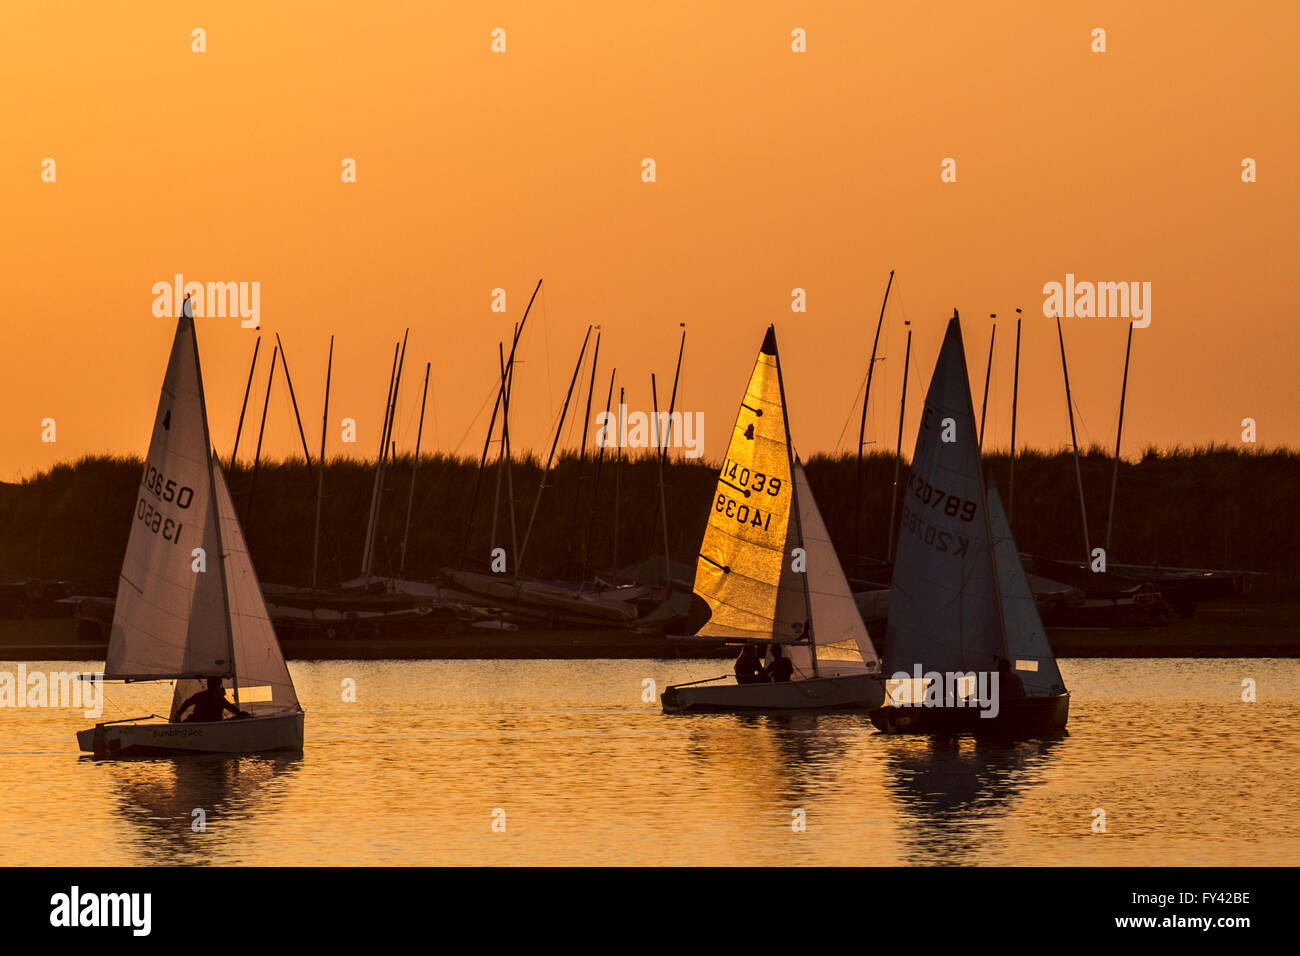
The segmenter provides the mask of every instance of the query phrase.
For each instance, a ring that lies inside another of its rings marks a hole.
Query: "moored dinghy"
[[[104,676],[108,680],[175,680],[170,717],[165,721],[144,718],[102,723],[77,734],[80,750],[104,757],[185,753],[248,753],[302,749],[304,717],[269,617],[224,476],[211,450],[193,318],[181,317],[174,338],[119,583]],[[214,679],[233,692],[233,708],[242,716],[201,722],[180,720],[185,703]]]
[[[980,453],[959,320],[955,312],[950,322],[925,402],[903,509],[902,532],[895,561],[885,651],[888,697],[870,716],[879,729],[892,733],[969,734],[996,736],[1036,736],[1064,730],[1070,701],[1049,645],[996,489],[982,482]]]
[[[694,586],[696,614],[707,618],[689,639],[740,645],[782,646],[794,669],[790,681],[747,683],[699,683],[667,687],[662,697],[664,711],[785,711],[875,707],[884,700],[879,663],[802,469],[792,455],[774,330],[769,327],[741,406],[719,479],[699,555]],[[806,570],[796,570],[795,548],[802,549]]]

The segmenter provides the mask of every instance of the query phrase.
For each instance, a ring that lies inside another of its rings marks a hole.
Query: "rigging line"
[[[553,390],[551,372],[551,359],[549,349],[549,315],[547,305],[547,296],[544,289],[542,295],[543,300],[541,304],[543,323],[545,360],[547,376],[547,401],[548,407],[553,407]]]
[[[854,412],[858,410],[859,406],[859,400],[865,389],[866,378],[864,373],[859,388],[855,394],[853,402],[849,410],[840,434],[835,445],[835,452],[840,452],[843,442],[845,434],[854,416]]]
[[[1084,421],[1082,413],[1077,401],[1071,400],[1076,412],[1076,417],[1081,430],[1084,434],[1087,441],[1087,445],[1083,446],[1082,451],[1085,454],[1094,443]]]

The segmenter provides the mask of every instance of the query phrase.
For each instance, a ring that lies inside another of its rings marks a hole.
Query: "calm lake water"
[[[641,698],[645,678],[658,685],[713,676],[728,669],[715,661],[392,661],[291,663],[306,714],[306,752],[294,758],[198,758],[97,762],[78,756],[73,733],[93,722],[72,709],[0,709],[0,865],[785,864],[1295,865],[1300,862],[1300,738],[1300,668],[1294,660],[1246,660],[1065,660],[1060,666],[1073,695],[1068,738],[1007,746],[883,736],[860,715],[794,717],[666,716]],[[166,685],[108,685],[106,718],[160,711],[171,701]],[[29,672],[99,668],[61,662],[26,664]],[[1241,702],[1244,678],[1257,682],[1258,703]],[[356,679],[356,703],[342,701],[343,679]],[[1094,808],[1105,810],[1106,833],[1093,833]],[[196,807],[206,813],[206,832],[190,828]],[[496,810],[504,811],[505,833],[491,830]],[[791,829],[801,809],[807,830]]]

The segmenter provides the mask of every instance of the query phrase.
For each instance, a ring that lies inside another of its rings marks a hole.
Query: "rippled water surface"
[[[294,758],[196,758],[98,762],[78,756],[73,733],[94,722],[72,709],[0,708],[0,864],[117,865],[156,864],[1153,864],[1300,864],[1300,740],[1300,664],[1278,660],[1066,660],[1060,666],[1073,695],[1067,738],[1008,746],[882,736],[860,715],[792,717],[666,716],[642,697],[645,679],[664,684],[713,676],[728,669],[715,661],[352,661],[290,664],[307,715],[305,752]],[[158,711],[171,701],[167,685],[109,685],[106,718]],[[28,670],[98,669],[100,662],[25,665]],[[343,679],[356,679],[357,702],[342,701]],[[1245,678],[1256,681],[1258,702],[1241,701]],[[1092,832],[1097,807],[1105,812],[1106,833]],[[206,830],[193,831],[194,809],[204,810]],[[504,811],[505,832],[492,832],[495,811]],[[800,810],[807,829],[795,831]]]

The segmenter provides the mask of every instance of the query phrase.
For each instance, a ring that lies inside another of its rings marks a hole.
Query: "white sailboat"
[[[884,700],[878,660],[800,463],[793,455],[786,416],[784,392],[774,330],[769,327],[745,393],[716,488],[697,564],[693,603],[702,622],[692,637],[678,638],[768,648],[778,644],[794,668],[790,681],[699,683],[669,686],[661,696],[664,712],[761,710],[773,711],[876,707]]]
[[[225,479],[211,447],[193,318],[182,317],[177,325],[120,577],[104,675],[105,680],[176,681],[169,718],[148,717],[104,722],[77,734],[80,750],[104,757],[170,753],[246,753],[302,749],[304,717],[269,617]],[[215,681],[233,693],[234,718],[195,721],[193,712],[181,713],[192,696]]]
[[[894,565],[884,661],[890,695],[871,716],[878,729],[892,733],[1031,735],[1060,732],[1068,720],[1069,698],[1049,644],[995,486],[985,487],[959,318],[953,313],[927,394],[904,500],[900,538]]]

